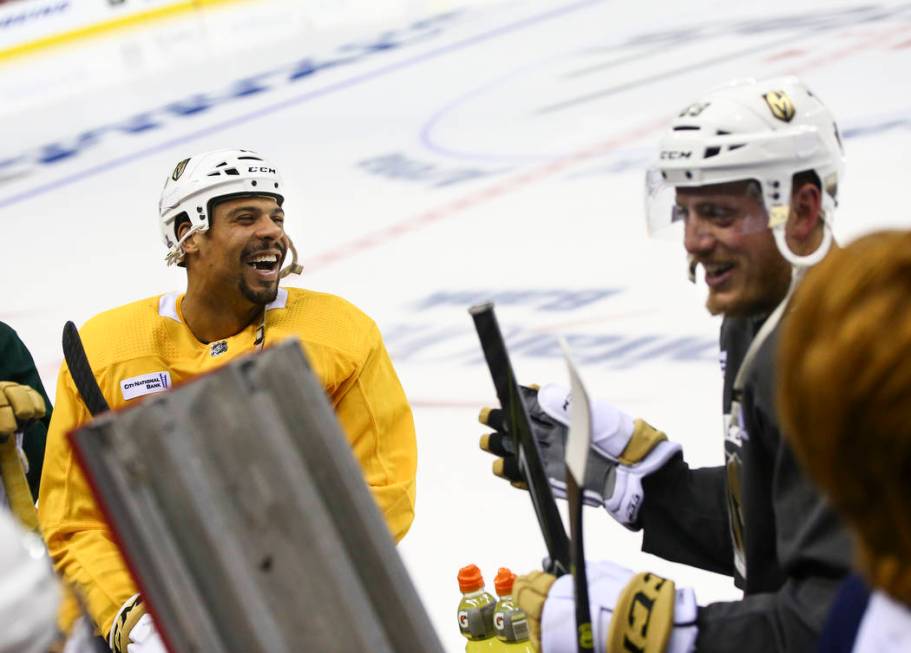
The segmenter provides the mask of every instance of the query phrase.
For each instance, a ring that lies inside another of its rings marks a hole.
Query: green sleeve
[[[14,382],[32,387],[43,396],[48,411],[43,419],[31,425],[24,433],[23,447],[29,462],[28,481],[33,497],[38,497],[39,483],[44,459],[47,431],[50,421],[52,408],[50,400],[43,386],[30,353],[14,330],[4,323],[0,321],[0,380]]]

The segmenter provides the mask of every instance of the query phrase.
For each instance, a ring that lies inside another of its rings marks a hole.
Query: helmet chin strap
[[[184,256],[183,245],[187,240],[197,233],[205,232],[208,228],[200,224],[190,228],[179,240],[176,245],[171,248],[165,258],[166,264],[167,266],[174,265],[181,262]]]
[[[823,236],[822,241],[815,251],[807,255],[801,256],[794,253],[788,246],[783,225],[773,229],[773,233],[777,247],[784,258],[795,268],[808,268],[813,266],[820,262],[826,255],[831,248],[834,239],[832,232],[828,225],[824,221],[823,226]]]
[[[692,284],[696,284],[696,273],[698,265],[698,262],[694,254],[687,254],[687,275],[688,279]]]
[[[785,231],[787,222],[790,216],[790,210],[788,206],[776,206],[769,210],[770,224],[777,247],[781,254],[795,269],[799,273],[817,264],[828,254],[834,240],[833,233],[830,226],[836,203],[824,193],[820,218],[823,228],[822,240],[817,249],[809,254],[801,256],[793,252],[787,243]]]
[[[279,276],[280,279],[284,278],[292,274],[301,274],[303,270],[303,266],[298,263],[298,253],[290,237],[285,234],[284,238],[292,254],[292,261],[284,268],[280,271]]]

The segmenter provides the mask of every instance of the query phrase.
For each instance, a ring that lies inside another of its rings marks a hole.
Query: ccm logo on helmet
[[[266,167],[260,167],[252,166],[248,168],[248,172],[253,173],[258,172],[265,173],[276,174],[276,170],[274,168]]]
[[[660,159],[665,160],[690,159],[692,155],[692,151],[662,151],[660,154]]]

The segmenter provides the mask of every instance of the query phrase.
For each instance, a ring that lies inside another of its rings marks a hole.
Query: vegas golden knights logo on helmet
[[[771,91],[763,95],[763,96],[771,111],[774,117],[785,122],[789,122],[794,118],[796,111],[793,103],[789,96],[783,91]]]
[[[178,163],[173,172],[171,176],[172,180],[177,181],[183,173],[190,159],[184,159]]]

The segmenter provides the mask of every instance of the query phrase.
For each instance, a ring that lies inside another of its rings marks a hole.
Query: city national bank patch
[[[160,371],[121,380],[120,385],[124,400],[130,400],[139,397],[168,390],[171,386],[171,380],[170,373],[166,371]]]

